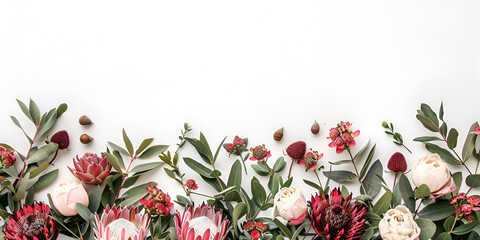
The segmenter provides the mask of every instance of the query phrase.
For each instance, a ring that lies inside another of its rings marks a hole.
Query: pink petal
[[[449,193],[454,191],[456,190],[456,186],[454,181],[452,177],[450,177],[450,180],[445,184],[443,188],[435,192],[431,193],[434,197],[434,199],[442,196]]]
[[[297,225],[301,224],[304,220],[306,216],[307,212],[304,213],[304,214],[299,217],[295,219],[290,220],[288,223],[290,225]]]
[[[358,137],[360,134],[360,130],[358,130],[353,133],[354,137]]]
[[[345,150],[343,148],[338,147],[336,150],[337,155],[338,154],[340,154]]]
[[[475,134],[480,134],[480,127],[477,127],[474,131]]]
[[[94,163],[89,166],[88,165],[87,172],[94,176],[98,176],[99,175],[103,172],[103,168],[99,165],[95,163]]]
[[[313,164],[310,168],[310,170],[314,171],[316,168],[317,164]]]

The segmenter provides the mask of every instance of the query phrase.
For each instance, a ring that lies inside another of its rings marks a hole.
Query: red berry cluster
[[[234,154],[238,155],[242,153],[245,149],[245,144],[246,146],[244,139],[240,138],[241,137],[236,137],[233,141],[232,143],[227,144],[226,149],[226,151],[230,153],[230,154]]]
[[[170,212],[174,205],[171,201],[171,200],[170,196],[164,193],[159,189],[151,185],[150,184],[147,188],[147,193],[148,191],[151,195],[149,198],[145,199],[141,199],[140,202],[148,212],[149,214],[154,215],[166,215],[170,214]]]
[[[184,185],[183,186],[187,188],[189,190],[196,190],[198,189],[198,185],[197,185],[195,180],[193,179],[188,179]]]
[[[243,229],[248,232],[251,238],[251,239],[256,240],[260,239],[263,232],[267,230],[267,227],[263,222],[259,221],[257,222],[253,221],[249,221],[243,225]]]
[[[450,205],[455,205],[455,212],[457,216],[458,217],[462,217],[469,222],[473,221],[475,217],[471,215],[472,212],[480,210],[480,198],[473,196],[468,196],[467,197],[465,193],[460,193],[455,196],[456,197],[451,198],[450,203]]]

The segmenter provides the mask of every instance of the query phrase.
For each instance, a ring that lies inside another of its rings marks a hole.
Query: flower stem
[[[78,221],[75,221],[78,231],[79,231],[80,239],[83,240],[83,237],[79,226]]]
[[[412,154],[412,152],[407,146],[403,144],[403,143],[402,141],[402,146],[409,152]]]
[[[288,179],[287,177],[288,180],[291,176],[291,173],[294,162],[293,158],[292,161],[290,168],[289,169]]]
[[[420,202],[414,214],[413,218],[415,219],[416,216],[418,212],[421,205],[421,202]]]
[[[358,170],[354,161],[354,158],[350,150],[350,148],[346,147],[348,148],[346,148],[351,158],[352,163],[354,167],[358,180],[359,181],[364,192],[366,194],[367,192],[364,186],[362,181],[361,180]]]
[[[122,188],[124,183],[125,183],[125,180],[129,173],[131,166],[133,162],[136,158],[136,154],[132,156],[129,164],[127,168],[125,173],[121,173],[122,175],[122,180],[119,188],[115,196],[114,201],[115,202],[118,198],[120,192]]]
[[[468,167],[465,163],[460,157],[454,149],[452,149],[453,153],[457,156],[458,159],[461,163],[466,169],[469,173],[471,175],[472,173]],[[445,143],[447,143],[447,141],[445,137],[441,132],[439,128],[438,131],[438,132],[442,137]]]
[[[188,192],[191,194],[195,194],[201,196],[209,198],[216,199],[215,197],[200,193],[194,192],[190,192],[192,191]]]
[[[395,186],[397,179],[398,174],[399,173],[395,172],[394,183],[393,182],[392,192],[393,190],[395,187]]]
[[[456,223],[458,219],[458,218],[456,215],[455,218],[454,223],[453,223],[451,228],[449,232],[449,234],[452,233]]]
[[[320,180],[319,176],[316,169],[315,168],[314,172],[318,181],[321,188],[323,189],[323,187]]]
[[[20,174],[19,181],[20,182],[22,181],[24,172],[26,167],[26,163],[29,156],[37,135],[37,134],[41,127],[40,128],[40,123],[41,123],[45,115],[46,114],[44,114],[39,121],[38,125],[36,126],[36,130],[33,138],[26,156],[25,157],[23,164],[23,167]]]

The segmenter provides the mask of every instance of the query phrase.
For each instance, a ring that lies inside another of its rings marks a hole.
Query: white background
[[[429,103],[437,112],[441,101],[444,101],[446,122],[460,131],[459,145],[463,144],[469,125],[479,119],[480,59],[480,1],[380,1],[160,1],[21,1],[0,2],[0,82],[2,86],[0,120],[0,140],[25,153],[29,145],[20,130],[11,123],[9,115],[16,115],[31,134],[33,130],[15,102],[15,98],[25,101],[34,98],[43,112],[66,101],[70,108],[59,120],[54,130],[66,129],[71,135],[70,151],[62,151],[54,165],[61,170],[56,183],[75,179],[65,166],[72,166],[72,158],[77,154],[105,151],[107,141],[121,143],[121,129],[125,128],[137,147],[143,138],[155,137],[155,143],[174,145],[185,120],[193,126],[192,138],[203,131],[211,144],[216,145],[227,135],[230,142],[235,135],[249,138],[251,145],[266,144],[276,159],[290,142],[305,140],[309,146],[326,154],[321,163],[345,159],[347,154],[337,155],[327,145],[328,129],[341,120],[354,122],[353,128],[362,130],[354,152],[370,139],[378,145],[375,159],[381,159],[384,165],[395,151],[404,152],[411,167],[416,159],[428,153],[422,144],[410,141],[415,137],[429,134],[414,117],[421,102]],[[392,121],[414,153],[410,154],[402,148],[395,146],[380,125],[383,120]],[[174,196],[183,192],[160,169],[138,181],[157,180],[160,188]],[[294,184],[303,187],[307,199],[313,191],[302,182],[302,178],[315,180],[314,175],[294,166]],[[222,151],[218,162],[225,178],[234,160]],[[182,170],[199,182],[201,192],[211,192],[210,187],[182,163]],[[77,120],[85,113],[96,123],[90,127],[79,126]],[[282,126],[286,129],[281,143],[273,142],[272,133]],[[83,145],[77,140],[83,132],[96,138],[90,145]],[[315,119],[321,124],[321,133],[315,137],[309,129]],[[180,154],[200,159],[189,145]],[[53,185],[38,195],[38,200],[45,200]],[[251,167],[243,185],[247,188],[253,172]],[[389,185],[393,182],[392,174],[384,174]],[[358,193],[358,183],[346,187]],[[464,169],[451,167],[454,172]],[[472,159],[469,165],[474,168]]]

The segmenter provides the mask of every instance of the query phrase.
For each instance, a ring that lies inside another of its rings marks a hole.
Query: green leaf
[[[392,197],[392,192],[389,190],[388,189],[382,196],[373,207],[372,211],[375,213],[379,214],[379,215],[384,213],[388,210],[391,203]]]
[[[57,178],[59,170],[57,169],[54,170],[40,177],[39,178],[33,186],[33,190],[36,192],[37,192],[43,189],[48,186]]]
[[[11,119],[14,124],[19,128],[20,128],[31,144],[33,142],[32,140],[25,131],[17,119],[18,118],[13,117],[15,116],[10,116]]]
[[[146,189],[147,189],[148,185],[156,186],[156,183],[154,182],[147,182],[149,183],[142,184],[131,188],[125,192],[122,196],[123,197],[135,196],[142,193],[145,193],[145,195],[148,193]]]
[[[25,197],[25,193],[30,177],[28,172],[24,177],[22,181],[21,181],[15,194],[12,199],[15,201],[18,201],[24,198]]]
[[[432,110],[430,106],[424,103],[422,103],[421,106],[421,110],[425,115],[427,117],[437,126],[439,125],[439,122],[437,116],[433,110]]]
[[[124,148],[119,146],[119,145],[116,144],[111,142],[107,142],[112,148],[118,151],[124,155],[127,155],[128,157],[129,153]]]
[[[289,230],[287,226],[286,226],[277,219],[276,218],[273,220],[274,222],[284,235],[285,235],[289,238],[293,237],[292,236],[292,232]]]
[[[415,198],[422,198],[422,199],[426,198],[430,196],[430,190],[426,184],[423,184],[417,188],[414,193]]]
[[[29,111],[31,118],[32,116],[33,122],[36,126],[37,125],[39,124],[41,116],[40,115],[40,111],[36,103],[31,99],[30,98],[29,107]]]
[[[181,196],[182,195],[178,195],[176,196],[177,200],[177,203],[184,207],[188,205],[192,205],[191,204],[190,200],[185,197]]]
[[[131,206],[147,195],[147,192],[143,193],[139,193],[136,195],[130,195],[123,200],[119,205],[128,207]]]
[[[286,162],[284,161],[284,157],[282,156],[283,157],[279,157],[274,164],[272,169],[276,172],[281,172],[286,166]]]
[[[381,188],[381,182],[378,180],[377,175],[382,175],[383,171],[383,167],[379,159],[373,163],[373,164],[363,180],[363,186],[365,187],[365,191],[361,186],[360,189],[360,193],[362,194],[366,194],[372,197],[373,198],[378,194]]]
[[[474,174],[467,176],[466,180],[466,184],[470,187],[475,188],[480,187],[480,174]]]
[[[17,99],[16,100],[22,111],[32,122],[34,122],[30,114],[28,107],[21,101]]]
[[[458,133],[458,132],[455,128],[451,128],[448,134],[447,139],[447,144],[449,148],[453,150],[457,145]]]
[[[232,166],[229,177],[227,182],[227,186],[229,187],[233,186],[240,187],[242,180],[242,165],[240,161],[241,160],[236,160],[234,164]]]
[[[428,117],[421,115],[417,114],[416,117],[422,124],[424,127],[433,132],[438,132],[438,128],[433,121],[428,118]]]
[[[476,122],[472,124],[470,128],[462,150],[462,157],[465,162],[470,159],[471,155],[472,156],[475,145],[476,134],[470,134],[479,126],[478,122]]]
[[[449,231],[453,228],[453,224],[457,221],[455,221],[455,216],[451,216],[449,217],[445,220],[443,224],[443,229],[444,227],[445,231]]]
[[[462,185],[463,178],[462,173],[463,172],[457,172],[453,174],[452,175],[453,180],[454,178],[454,182],[456,186],[456,188],[452,193],[453,196],[457,195]]]
[[[269,183],[268,181],[268,186],[270,190],[272,195],[275,195],[278,191],[279,190],[280,176],[276,174],[275,174],[271,176],[270,175]]]
[[[212,170],[206,167],[200,163],[190,158],[186,157],[183,158],[187,166],[188,166],[193,170],[202,176],[206,178],[215,178],[211,176]]]
[[[419,212],[418,215],[420,217],[429,219],[433,221],[437,221],[442,220],[454,214],[454,207],[453,205],[449,205],[449,201],[441,201],[428,205]]]
[[[474,221],[461,225],[455,228],[452,233],[456,235],[462,235],[466,234],[470,232],[480,224],[476,218]]]
[[[436,226],[431,220],[422,218],[418,218],[414,220],[420,228],[421,229],[420,236],[419,235],[420,240],[427,240],[433,237],[435,233],[436,229]]]
[[[236,187],[228,187],[218,193],[213,196],[216,197],[222,196],[230,192],[234,191]]]
[[[427,150],[433,153],[436,153],[446,162],[453,165],[461,165],[461,162],[452,155],[449,151],[434,144],[429,143],[425,143],[425,146]]]
[[[354,161],[358,159],[367,148],[369,146],[370,142],[370,139],[355,155],[353,159]]]
[[[425,136],[421,137],[418,137],[412,140],[414,141],[421,142],[438,141],[444,141],[441,138],[433,136]]]
[[[312,187],[317,190],[320,190],[321,188],[319,185],[311,181],[304,179],[303,181],[308,185]]]
[[[143,140],[139,147],[136,151],[135,153],[136,155],[140,154],[144,150],[153,142],[154,138],[150,138]]]
[[[27,165],[30,164],[42,161],[44,160],[56,152],[58,148],[58,144],[53,142],[50,143],[44,146],[39,149],[26,160]]]
[[[162,162],[150,162],[152,163],[148,163],[135,166],[132,170],[131,168],[131,172],[141,173],[149,171],[158,167],[162,165],[164,163]]]
[[[76,207],[80,216],[85,220],[85,221],[90,222],[93,220],[93,215],[92,213],[87,207],[80,203],[76,203]]]
[[[373,158],[374,153],[375,155],[376,144],[375,144],[370,151],[364,164],[361,170],[360,175],[360,179],[363,179],[371,162]]]
[[[443,122],[444,118],[443,120],[444,113],[443,102],[442,100],[439,112],[439,117]]]
[[[119,161],[115,156],[110,153],[106,152],[102,153],[105,155],[108,161],[117,172],[122,173],[122,170],[120,166],[118,161]]]
[[[339,183],[342,183],[352,181],[356,179],[358,177],[352,172],[343,170],[339,170],[337,171],[323,171],[323,174],[333,180]]]
[[[100,185],[97,185],[92,191],[89,195],[89,205],[88,207],[90,211],[94,213],[95,212],[97,211],[100,205],[101,201],[101,192]]]
[[[260,206],[265,202],[267,195],[266,197],[266,192],[264,188],[257,178],[253,177],[251,181],[251,190],[253,197],[254,201]]]
[[[445,232],[444,232],[439,235],[438,236],[436,239],[437,240],[452,240],[452,238],[449,233]]]
[[[261,163],[257,162],[257,164],[252,164],[251,166],[254,170],[255,172],[261,176],[267,176],[271,173],[270,172],[267,166],[266,166]]]
[[[39,141],[40,138],[53,126],[56,121],[57,117],[57,114],[55,109],[53,109],[47,114],[47,118],[45,124],[42,125],[38,131],[35,138],[36,141]]]
[[[57,117],[58,118],[66,112],[68,108],[68,105],[65,103],[63,103],[61,104],[57,107],[56,113]]]
[[[245,203],[241,202],[235,206],[235,207],[232,214],[233,224],[233,226],[238,226],[238,220],[242,217],[247,213],[247,209]],[[239,235],[238,228],[236,227],[234,227],[236,237],[237,236]]]
[[[167,150],[169,146],[167,145],[154,145],[145,150],[140,156],[137,157],[140,159],[147,159],[160,154],[161,153]]]
[[[125,130],[126,129],[122,129],[122,134],[125,146],[126,146],[127,150],[128,151],[130,156],[133,156],[134,153],[134,149],[132,143],[129,138]]]
[[[328,162],[332,165],[339,165],[346,164],[350,164],[353,162],[350,160],[341,160],[334,162],[330,162],[330,161]]]

